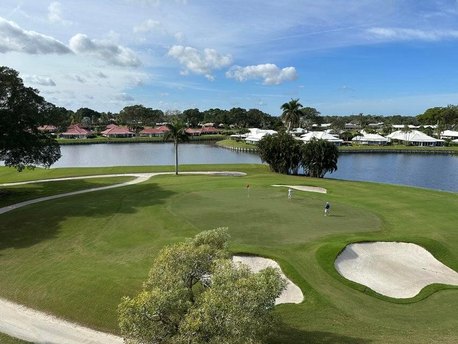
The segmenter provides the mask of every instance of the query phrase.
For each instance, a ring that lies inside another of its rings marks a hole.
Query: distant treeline
[[[65,130],[70,124],[78,123],[85,127],[97,130],[111,123],[115,123],[119,125],[125,125],[134,130],[148,126],[153,126],[159,123],[168,122],[177,117],[192,127],[196,127],[204,123],[212,123],[216,126],[242,128],[256,127],[266,129],[280,129],[283,125],[280,116],[272,116],[258,109],[245,109],[237,107],[227,110],[217,108],[201,111],[196,108],[179,111],[165,111],[149,108],[142,105],[125,106],[119,113],[99,112],[89,108],[81,108],[76,111],[68,110],[62,107],[54,107],[50,121],[61,130]],[[385,126],[387,130],[394,124],[403,125],[438,125],[445,129],[458,129],[458,105],[450,105],[446,107],[436,107],[428,109],[422,114],[415,116],[404,116],[398,115],[386,116],[366,114],[362,114],[343,116],[336,116],[322,115],[315,108],[307,107],[302,108],[301,127],[309,129],[314,125],[329,123],[334,130],[345,130],[345,124],[351,123],[361,129],[374,127],[369,124],[381,123],[379,129]]]

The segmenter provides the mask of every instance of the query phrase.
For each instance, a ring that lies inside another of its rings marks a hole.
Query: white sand
[[[271,185],[274,187],[284,187],[293,189],[301,191],[311,192],[322,193],[327,193],[327,191],[325,188],[310,186],[292,185]]]
[[[275,304],[293,303],[297,304],[302,302],[304,298],[301,289],[285,276],[277,262],[273,260],[261,257],[251,256],[233,256],[233,261],[237,263],[245,264],[249,267],[252,272],[258,272],[263,269],[270,267],[276,268],[280,270],[281,276],[285,279],[287,283],[286,288],[278,298],[276,299]]]
[[[458,273],[443,264],[425,249],[415,244],[395,242],[375,242],[371,243],[357,243],[348,245],[335,260],[335,267],[340,274],[350,280],[364,285],[381,294],[394,298],[410,298],[415,296],[425,287],[431,284],[438,283],[458,286]]]

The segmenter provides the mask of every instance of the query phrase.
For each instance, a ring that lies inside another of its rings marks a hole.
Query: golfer
[[[288,199],[292,199],[292,190],[290,187],[288,190]]]
[[[326,202],[326,204],[324,208],[324,215],[327,216],[329,214],[330,206],[329,202]]]

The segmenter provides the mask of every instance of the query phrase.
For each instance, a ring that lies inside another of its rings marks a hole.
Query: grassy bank
[[[122,295],[134,295],[140,288],[147,275],[153,258],[164,245],[182,240],[204,230],[220,226],[230,227],[232,251],[258,254],[276,259],[290,278],[302,288],[305,300],[302,304],[277,306],[275,312],[283,324],[271,339],[269,343],[453,343],[457,341],[456,312],[458,308],[458,287],[436,286],[425,288],[418,297],[406,300],[391,299],[377,294],[338,275],[333,266],[334,259],[347,243],[358,241],[389,240],[413,242],[425,247],[451,268],[458,270],[458,214],[451,210],[458,209],[458,194],[389,185],[287,176],[270,173],[264,165],[239,165],[201,166],[182,166],[186,170],[239,170],[247,173],[246,177],[204,176],[157,176],[141,184],[37,204],[1,215],[0,230],[0,296],[100,329],[117,332],[116,307]],[[19,174],[0,167],[1,182],[59,176],[164,170],[164,167],[117,167],[110,168],[34,170]],[[294,191],[292,200],[288,202],[286,189],[270,187],[273,183],[319,186],[328,189],[327,194]],[[332,203],[332,216],[324,217],[322,211],[325,200]],[[245,187],[250,184],[249,196]]]

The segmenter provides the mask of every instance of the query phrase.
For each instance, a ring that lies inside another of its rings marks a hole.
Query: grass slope
[[[11,337],[3,333],[0,333],[0,343],[3,344],[24,344],[31,343],[15,338]]]
[[[122,295],[135,295],[146,277],[154,255],[165,245],[218,226],[228,226],[232,237],[231,251],[264,255],[276,259],[289,277],[303,289],[305,300],[301,305],[278,305],[276,313],[284,324],[271,339],[271,343],[455,343],[458,339],[456,312],[458,305],[458,288],[434,286],[426,288],[418,297],[405,301],[389,299],[342,278],[333,267],[334,258],[350,241],[393,240],[413,242],[424,246],[443,262],[458,271],[458,234],[456,230],[458,202],[458,194],[388,185],[286,176],[269,173],[265,166],[223,165],[219,170],[240,170],[248,173],[247,177],[175,176],[159,176],[141,184],[37,204],[2,215],[0,225],[0,296],[103,330],[117,332],[116,307]],[[19,176],[0,169],[0,178],[11,180],[22,178],[47,178],[51,175],[133,172],[150,171],[155,168],[124,168],[38,170]],[[293,200],[287,201],[287,189],[270,187],[273,183],[320,186],[328,189],[328,194],[322,194],[294,191]],[[332,216],[324,218],[322,210],[325,200],[332,203]],[[183,166],[189,170],[214,170],[216,166]]]

